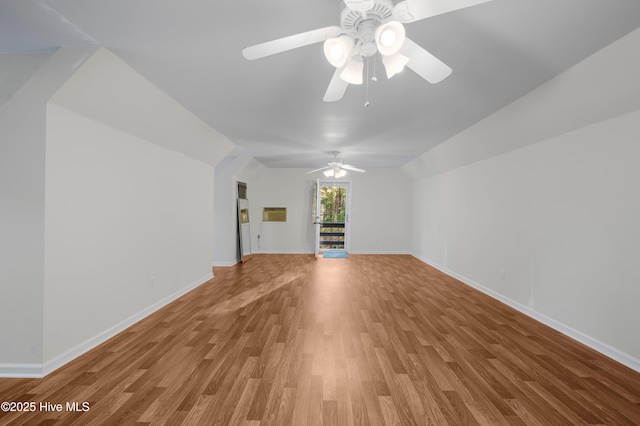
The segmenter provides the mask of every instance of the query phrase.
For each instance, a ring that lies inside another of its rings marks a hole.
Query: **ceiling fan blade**
[[[330,26],[289,36],[248,47],[243,49],[242,53],[245,58],[251,60],[257,59],[283,52],[297,48],[324,41],[330,38],[336,37],[343,32],[339,26]]]
[[[349,83],[340,78],[340,74],[344,67],[336,68],[336,69],[331,80],[323,98],[324,102],[332,102],[340,100],[343,96],[349,84]]]
[[[487,2],[493,0],[405,0],[396,4],[392,11],[395,19],[403,23],[408,23],[468,7]]]
[[[339,167],[345,170],[347,170],[361,173],[365,173],[365,170],[363,169],[357,168],[351,165],[345,164],[343,164]]]
[[[407,38],[400,51],[404,55],[409,58],[408,67],[430,83],[435,84],[441,81],[452,73],[452,69],[430,53],[414,42]]]
[[[326,166],[321,168],[309,171],[306,173],[310,174],[333,168],[332,166]]]

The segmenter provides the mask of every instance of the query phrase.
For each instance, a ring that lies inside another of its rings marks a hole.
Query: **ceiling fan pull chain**
[[[366,99],[365,100],[364,106],[367,107],[370,105],[369,98],[369,73],[370,61],[370,57],[367,57],[366,64],[366,78],[365,95]]]
[[[376,69],[376,61],[375,59],[377,55],[374,55],[373,64],[373,76],[371,77],[371,81],[376,82],[377,82]]]

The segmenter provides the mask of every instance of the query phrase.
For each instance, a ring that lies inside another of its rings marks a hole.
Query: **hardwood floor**
[[[506,424],[525,425],[640,424],[640,375],[428,266],[410,256],[378,256],[352,255],[347,259],[318,259],[305,255],[254,255],[250,262],[216,270],[217,277],[43,379],[0,379],[0,400],[62,403],[63,412],[43,411],[0,414],[0,425],[42,424],[154,424],[337,425]],[[88,402],[89,411],[66,411],[65,402]]]

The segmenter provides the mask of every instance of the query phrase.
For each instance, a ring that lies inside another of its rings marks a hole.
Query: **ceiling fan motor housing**
[[[394,5],[391,0],[375,0],[373,7],[366,11],[366,19],[361,12],[346,7],[342,10],[340,18],[340,25],[345,33],[355,38],[364,30],[362,23],[369,20],[374,21],[373,30],[380,24],[385,22],[392,17],[392,12]]]
[[[344,0],[344,2],[348,8],[358,12],[365,12],[369,10],[374,6],[375,0]]]

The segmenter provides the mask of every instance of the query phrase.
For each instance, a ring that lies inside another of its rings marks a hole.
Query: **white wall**
[[[640,367],[640,345],[635,324],[640,324],[640,311],[637,306],[640,296],[640,271],[637,267],[640,256],[640,199],[637,195],[640,176],[637,160],[640,156],[640,111],[586,127],[575,132],[415,183],[414,196],[418,200],[413,247],[417,256],[450,272],[477,286],[481,286],[516,304],[540,314],[583,335],[581,339],[636,368]],[[500,270],[505,270],[505,280],[501,279]]]
[[[44,356],[45,364],[93,339],[166,298],[212,278],[211,267],[213,232],[213,168],[203,163],[74,113],[52,103],[48,108],[45,223]]]
[[[640,109],[640,86],[637,79],[640,74],[640,56],[636,53],[640,44],[640,30],[636,30],[595,54],[494,114],[458,134],[404,166],[403,169],[415,179],[434,175],[498,155],[581,128],[592,123],[609,119]]]
[[[227,138],[204,122],[136,72],[112,52],[106,49],[99,49],[74,74],[55,95],[55,103],[71,110],[173,151],[182,153],[212,166],[217,164],[235,147]]]
[[[8,105],[15,96],[19,96],[19,93],[24,85],[43,64],[52,56],[53,52],[30,52],[26,53],[0,53],[0,112]]]
[[[237,229],[237,181],[244,182],[255,181],[260,174],[266,170],[265,166],[258,162],[241,149],[237,148],[215,167],[215,209],[214,214],[215,218],[214,229],[215,238],[213,266],[231,266],[240,261]],[[253,190],[249,184],[249,198]]]
[[[252,241],[252,248],[254,253],[314,253],[314,231],[311,221],[312,186],[313,178],[301,169],[284,169],[268,169],[261,175],[260,179],[250,182],[248,188],[250,207],[250,221]],[[287,207],[287,223],[262,223],[262,207]],[[257,235],[260,235],[260,242],[258,246]]]
[[[3,69],[2,73],[5,77],[22,75],[26,78],[9,79],[15,83],[10,90],[3,88],[3,104],[0,113],[0,375],[10,372],[16,374],[32,375],[37,374],[37,366],[42,362],[42,330],[44,239],[44,202],[45,180],[44,174],[45,154],[45,106],[47,100],[73,72],[91,50],[87,49],[62,49],[50,56],[49,60],[35,71],[34,67],[40,63],[41,57],[26,62],[22,59],[8,60],[9,55],[3,55],[3,65],[12,69]]]
[[[312,224],[312,184],[318,176],[307,174],[307,169],[267,169],[258,179],[249,183],[249,192],[253,252],[280,253],[313,253],[315,241],[314,228]],[[398,169],[370,169],[364,174],[350,173],[345,179],[351,182],[352,195],[351,216],[351,243],[350,252],[355,253],[407,253],[410,249],[410,221],[411,189],[410,180]],[[288,207],[288,223],[261,223],[262,207]],[[258,248],[257,235],[261,236]],[[392,226],[386,226],[392,220]]]
[[[124,62],[106,49],[59,49],[5,104],[0,116],[0,263],[0,376],[38,376],[49,372],[101,342],[212,276],[214,203],[214,166],[233,149],[233,144],[128,67]]]
[[[47,108],[45,219],[44,314],[44,371],[50,371],[87,350],[180,295],[212,277],[213,231],[214,164],[232,150],[232,144],[150,84],[109,51],[101,49],[88,59],[51,99]],[[163,129],[163,137],[157,137],[158,128]],[[125,117],[129,112],[135,116],[135,120]],[[99,108],[87,105],[101,104]]]
[[[636,307],[640,296],[640,271],[637,266],[640,255],[640,199],[638,195],[640,144],[640,106],[630,112],[627,93],[640,94],[640,72],[621,77],[616,63],[638,69],[637,47],[640,43],[640,31],[636,31],[465,132],[465,138],[472,140],[476,134],[477,151],[485,144],[492,150],[491,134],[500,140],[504,122],[517,147],[519,136],[515,123],[524,123],[520,129],[527,146],[475,162],[460,151],[459,138],[439,146],[439,156],[450,165],[461,164],[439,173],[433,168],[414,183],[415,214],[413,218],[414,235],[412,249],[416,256],[450,273],[635,369],[640,371],[640,343],[635,325],[640,323],[640,310]],[[622,106],[615,104],[604,106],[597,102],[584,102],[595,92],[604,92],[596,83],[606,84],[612,94],[620,93]],[[566,111],[571,111],[571,131],[550,136],[544,126],[547,119],[552,129]],[[598,80],[579,79],[580,85],[571,77],[598,74]],[[533,140],[528,128],[542,126]],[[532,105],[545,110],[531,115]]]
[[[401,254],[410,252],[412,207],[413,203],[410,179],[399,169],[368,169],[365,174],[350,173],[350,179],[352,183],[352,195],[351,252],[367,254]]]

